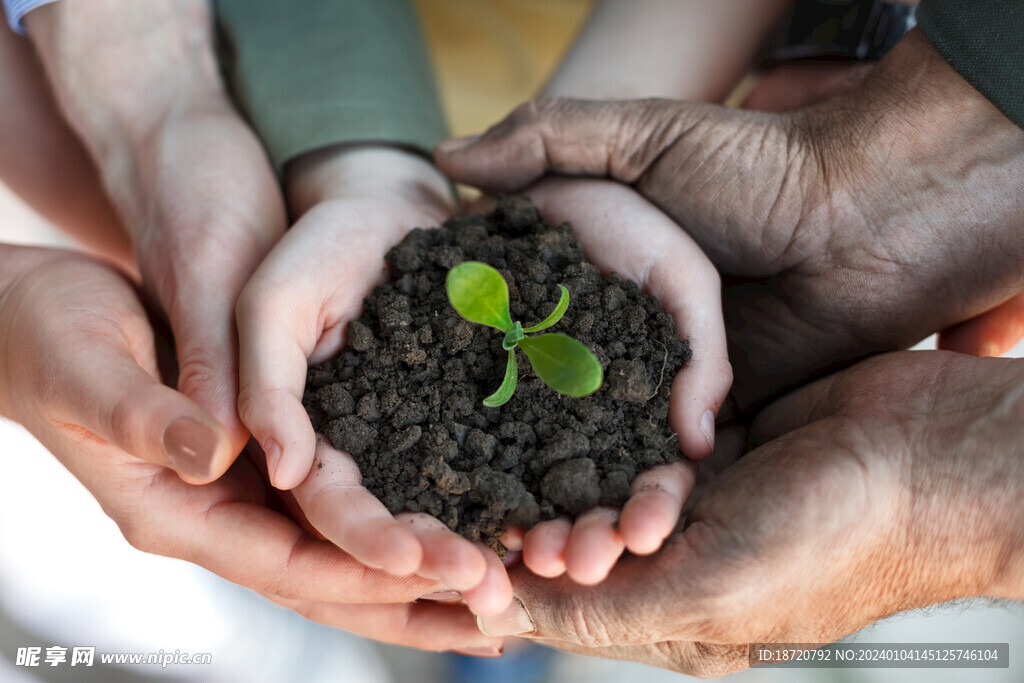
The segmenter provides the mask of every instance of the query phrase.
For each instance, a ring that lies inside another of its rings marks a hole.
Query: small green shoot
[[[518,374],[515,349],[520,347],[528,358],[537,376],[556,392],[573,397],[582,397],[597,391],[603,380],[603,371],[597,358],[581,343],[565,334],[550,333],[532,337],[525,336],[552,327],[563,317],[569,305],[569,291],[559,284],[560,298],[554,310],[539,324],[524,328],[520,322],[510,319],[508,285],[496,269],[483,263],[470,261],[458,265],[449,271],[445,282],[449,299],[456,311],[467,321],[493,327],[504,333],[502,347],[509,353],[504,380],[496,392],[484,399],[483,404],[488,407],[498,407],[510,400],[516,388]]]

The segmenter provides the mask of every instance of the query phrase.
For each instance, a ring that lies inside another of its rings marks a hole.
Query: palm
[[[221,478],[201,486],[190,485],[155,459],[162,457],[159,436],[165,421],[187,414],[192,420],[204,419],[201,410],[185,397],[159,383],[153,334],[144,311],[129,283],[108,268],[68,252],[22,249],[17,256],[18,269],[30,269],[0,296],[0,325],[5,330],[0,367],[0,410],[25,425],[93,495],[132,545],[147,552],[185,559],[313,617],[376,639],[437,649],[495,642],[480,636],[468,612],[446,607],[409,604],[418,596],[440,590],[439,582],[421,577],[396,577],[367,567],[282,514],[256,464],[259,459],[244,452]],[[224,445],[221,455],[234,458]],[[156,444],[147,440],[156,432]]]
[[[415,573],[440,580],[446,587],[463,592],[470,606],[479,611],[501,610],[511,599],[511,587],[497,557],[449,531],[441,522],[424,514],[403,513],[396,518],[362,484],[362,476],[352,457],[315,435],[302,403],[307,366],[335,356],[343,346],[345,326],[361,314],[363,300],[386,274],[384,255],[410,228],[438,224],[445,216],[397,201],[372,197],[333,199],[318,204],[306,212],[257,271],[240,300],[241,372],[240,413],[261,444],[274,440],[290,456],[286,466],[270,458],[271,478],[281,488],[290,488],[307,520],[318,532],[363,563],[401,575]],[[315,457],[319,467],[311,468]]]
[[[530,636],[569,650],[636,660],[702,675],[720,675],[746,667],[748,642],[829,643],[891,613],[973,595],[1010,596],[1020,590],[1019,553],[1020,519],[1014,515],[1019,501],[1020,464],[1009,445],[1017,440],[1014,420],[1021,410],[1019,361],[979,360],[942,352],[906,352],[880,356],[779,399],[754,421],[754,443],[763,442],[701,491],[683,530],[669,539],[661,553],[649,558],[624,558],[602,586],[591,589],[540,581],[522,571],[512,578],[538,629]],[[978,460],[977,453],[1004,454]]]
[[[676,228],[672,222],[631,189],[603,181],[545,181],[525,191],[549,222],[571,221],[576,236],[590,260],[604,272],[618,271],[658,298],[675,319],[677,332],[690,341],[694,359],[672,381],[669,422],[679,435],[682,452],[696,458],[708,456],[711,446],[699,429],[704,411],[710,407],[717,409],[729,387],[731,375],[725,354],[717,274],[695,244]],[[566,520],[543,523],[530,532],[525,539],[524,558],[529,567],[543,576],[555,576],[564,571],[581,583],[596,583],[604,578],[624,548],[645,555],[655,551],[675,526],[683,503],[693,483],[693,472],[684,462],[643,473],[632,485],[632,496],[621,512],[599,509],[585,514],[572,525]]]

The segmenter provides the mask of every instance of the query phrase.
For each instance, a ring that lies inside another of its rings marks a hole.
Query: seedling
[[[582,397],[593,393],[602,385],[603,373],[599,361],[583,344],[563,333],[548,333],[533,337],[525,336],[552,327],[563,317],[569,305],[569,291],[559,283],[560,298],[554,310],[540,323],[524,328],[520,322],[510,319],[508,284],[496,269],[483,263],[470,261],[459,264],[447,273],[446,286],[449,299],[456,311],[467,321],[493,327],[504,333],[502,347],[509,353],[504,379],[498,390],[483,400],[485,406],[498,407],[510,400],[516,388],[518,375],[515,348],[522,348],[538,377],[553,390],[564,395]]]

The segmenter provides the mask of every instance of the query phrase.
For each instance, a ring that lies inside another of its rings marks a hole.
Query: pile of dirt
[[[630,483],[639,472],[680,459],[677,440],[666,421],[670,383],[678,368],[691,357],[690,345],[675,335],[672,317],[662,311],[659,302],[616,274],[604,277],[587,261],[568,224],[549,228],[527,198],[504,198],[489,215],[456,215],[439,228],[413,231],[387,255],[394,277],[366,298],[364,316],[347,327],[346,348],[336,357],[309,370],[304,402],[315,429],[357,461],[366,487],[393,512],[427,512],[470,540],[481,539],[504,555],[498,539],[503,524],[528,527],[559,514],[576,515],[597,504],[620,506],[628,497]],[[495,266],[509,283],[511,316],[527,326],[543,320],[559,300],[558,283],[568,288],[572,299],[564,318],[547,332],[565,332],[585,344],[598,357],[605,372],[604,386],[591,396],[575,399],[556,394],[535,376],[525,355],[519,352],[519,385],[511,401],[498,408],[486,408],[480,402],[501,384],[507,359],[499,330],[463,321],[448,302],[444,281],[449,268],[471,259]]]

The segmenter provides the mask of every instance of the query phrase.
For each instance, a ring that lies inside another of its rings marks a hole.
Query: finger
[[[942,331],[939,336],[938,348],[982,357],[1002,355],[1014,347],[1024,336],[1024,292],[1013,297],[999,306],[969,320]]]
[[[503,649],[503,639],[484,636],[477,627],[472,613],[464,606],[439,604],[411,603],[399,605],[360,605],[288,600],[269,594],[264,596],[276,603],[294,610],[308,619],[382,642],[433,651],[455,650],[476,656],[499,656]]]
[[[26,327],[40,325],[42,347],[74,330],[75,344],[61,344],[46,356],[45,365],[34,366],[29,378],[45,397],[44,411],[57,423],[76,426],[88,434],[148,462],[171,468],[192,483],[204,483],[222,475],[235,457],[224,428],[212,416],[187,397],[163,384],[158,377],[153,335],[144,311],[127,282],[115,273],[84,260],[72,258],[59,261],[59,271],[40,268],[22,281],[23,291],[37,293],[35,315],[50,316],[40,321],[22,318],[17,324]],[[51,278],[58,271],[63,279],[56,284]],[[47,329],[59,324],[60,330]]]
[[[286,220],[281,194],[260,142],[225,97],[218,97],[196,112],[185,105],[179,115],[169,115],[161,128],[159,150],[135,149],[140,175],[136,196],[121,198],[119,208],[129,224],[137,223],[136,248],[145,283],[162,305],[173,331],[180,371],[177,387],[216,417],[227,429],[237,453],[246,443],[250,434],[238,416],[238,341],[235,323],[235,304],[247,281],[285,230]]]
[[[359,316],[363,298],[384,274],[382,256],[399,232],[394,226],[376,225],[380,218],[368,206],[352,205],[348,217],[355,228],[341,241],[336,240],[337,216],[328,206],[315,207],[286,235],[255,274],[240,297],[237,308],[240,350],[240,380],[239,409],[243,421],[267,452],[273,485],[286,490],[300,484],[311,468],[316,436],[302,402],[308,364],[332,357],[342,347],[344,323]],[[310,262],[329,263],[339,274],[338,278],[322,278],[322,271],[308,266]]]
[[[695,558],[695,549],[684,539],[674,537],[662,552],[646,557],[627,556],[620,559],[606,579],[598,586],[580,585],[567,576],[553,579],[536,576],[525,568],[512,570],[516,600],[500,613],[480,616],[477,621],[483,633],[496,637],[528,634],[534,638],[549,638],[572,642],[591,648],[657,642],[677,633],[685,633],[707,616],[700,616],[706,607],[701,599],[703,582],[693,577],[689,569]]]
[[[513,553],[522,551],[524,538],[526,532],[524,528],[519,526],[507,526],[503,531],[499,540],[509,551]]]
[[[695,482],[695,465],[689,462],[679,462],[653,468],[638,475],[631,484],[631,496],[621,510],[618,528],[626,548],[635,555],[648,555],[658,550],[677,525],[684,503],[692,490]]]
[[[475,542],[475,546],[486,562],[486,570],[483,580],[473,588],[463,592],[466,603],[472,612],[477,615],[486,615],[497,614],[507,609],[513,599],[513,592],[508,573],[497,554],[481,542]]]
[[[554,578],[562,575],[566,571],[565,550],[572,528],[572,521],[566,518],[559,518],[554,520],[541,522],[529,530],[524,538],[523,557],[524,564],[534,573],[541,577]]]
[[[583,585],[596,585],[606,578],[625,548],[622,537],[617,528],[619,510],[605,507],[597,507],[582,514],[574,521],[565,552],[566,573],[574,581]]]
[[[631,190],[611,182],[548,180],[530,189],[529,194],[549,222],[570,221],[589,259],[604,271],[615,271],[637,282],[641,288],[659,299],[665,311],[673,316],[677,333],[684,339],[689,339],[692,357],[677,374],[672,384],[670,403],[670,423],[679,435],[681,451],[693,459],[705,458],[713,450],[715,417],[731,386],[732,372],[727,352],[721,301],[720,281],[717,271],[693,240],[655,207]],[[623,234],[635,234],[628,248],[622,248]],[[593,202],[595,189],[599,189],[606,201]],[[671,374],[667,370],[661,381],[669,381]]]
[[[440,169],[453,180],[492,191],[507,192],[524,188],[550,172],[577,176],[608,177],[627,183],[633,183],[670,146],[703,118],[711,108],[706,105],[658,100],[603,102],[566,99],[537,100],[522,105],[481,136],[447,141],[435,150],[434,158]]]
[[[160,524],[166,531],[166,535],[151,542],[141,542],[136,538],[133,544],[145,550],[182,558],[204,567],[236,583],[286,597],[348,603],[402,603],[438,589],[436,582],[414,576],[399,577],[387,572],[365,566],[330,543],[312,539],[283,517],[263,507],[232,501],[214,504],[205,509],[206,519],[197,514],[186,520],[180,519],[175,511]]]
[[[314,469],[302,484],[293,490],[296,499],[311,524],[330,541],[362,563],[402,576],[416,572],[423,559],[423,549],[415,534],[395,518],[381,502],[362,486],[359,468],[348,454],[334,449],[325,440],[319,439],[316,448],[316,459],[322,466]]]
[[[96,344],[87,358],[70,357],[64,371],[67,392],[60,398],[62,418],[68,423],[80,425],[100,438],[141,459],[173,469],[189,483],[207,483],[224,473],[234,459],[234,452],[226,431],[212,416],[183,394],[163,385],[157,378],[143,370],[129,354]]]
[[[397,516],[398,521],[404,523],[419,541],[423,551],[423,559],[416,571],[419,575],[436,579],[444,586],[460,592],[470,590],[482,582],[488,569],[487,563],[480,551],[468,540],[456,534],[436,518],[422,513],[404,513]]]
[[[310,472],[316,448],[316,436],[302,403],[307,369],[307,358],[315,339],[315,333],[306,330],[295,309],[285,303],[276,305],[283,293],[281,289],[271,296],[258,273],[240,297],[237,309],[240,349],[238,410],[242,421],[251,431],[266,453],[269,477],[275,487],[286,491],[298,486]]]
[[[131,545],[146,552],[189,561],[241,586],[282,597],[314,601],[369,604],[404,603],[439,590],[438,582],[415,576],[398,577],[359,563],[332,543],[312,538],[287,518],[253,501],[253,492],[244,488],[234,469],[213,483],[200,487],[189,485],[167,470],[137,462],[126,468],[128,456],[114,447],[65,429],[45,434],[41,440],[84,485],[96,495]]]

